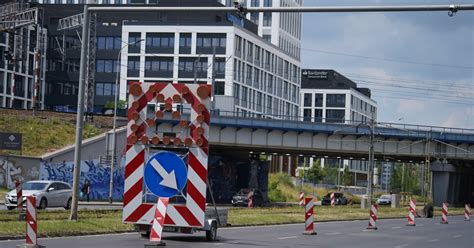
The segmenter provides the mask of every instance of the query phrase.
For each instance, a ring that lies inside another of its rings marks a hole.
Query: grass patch
[[[82,210],[78,212],[79,222],[72,222],[68,221],[69,211],[38,211],[38,229],[40,237],[68,236],[133,231],[133,225],[122,223],[122,210]],[[300,223],[304,222],[304,208],[297,206],[291,206],[289,207],[257,208],[253,209],[241,208],[229,208],[228,222],[233,226],[260,225],[291,223]],[[316,206],[314,210],[315,212],[315,219],[317,222],[326,221],[368,219],[368,209],[362,209],[357,205],[351,206],[337,206],[333,208],[326,206]],[[17,221],[18,215],[17,211],[0,211],[0,237],[6,238],[23,237],[25,229],[25,221],[21,222]],[[407,214],[407,208],[394,209],[384,206],[379,209],[378,218],[405,218]],[[464,208],[449,208],[450,215],[462,215],[464,212]],[[435,208],[435,218],[439,218],[441,212],[441,208]]]
[[[229,209],[229,222],[233,225],[258,225],[290,223],[297,223],[304,222],[304,208],[299,206],[292,206],[290,207],[250,209],[243,208],[235,209]],[[368,219],[369,213],[369,209],[361,209],[359,205],[346,206],[337,206],[334,208],[327,206],[315,206],[314,210],[316,221],[336,221],[347,220]],[[378,214],[378,218],[403,218],[407,216],[407,208],[403,207],[404,208],[393,209],[387,206],[380,206]],[[461,215],[465,212],[463,208],[450,208],[449,211],[450,215]],[[435,216],[441,216],[441,208],[435,208]],[[418,212],[421,208],[420,206]]]
[[[22,155],[38,156],[48,152],[50,152],[74,143],[75,135],[75,122],[69,121],[54,117],[46,119],[30,116],[0,115],[0,132],[14,132],[23,134],[23,148]],[[90,124],[86,123],[84,126],[83,138],[89,138],[95,136],[103,132],[104,130],[97,128]],[[20,151],[0,150],[0,153],[5,154],[12,154],[19,155]]]
[[[6,194],[10,191],[9,190],[5,188],[0,187],[0,200],[2,203],[4,199]]]

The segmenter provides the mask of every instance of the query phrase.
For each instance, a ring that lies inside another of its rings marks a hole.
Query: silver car
[[[22,183],[22,190],[23,198],[21,200],[24,206],[26,206],[26,196],[36,196],[36,206],[40,209],[44,209],[48,207],[64,207],[65,209],[69,209],[71,205],[72,195],[72,190],[69,184],[63,182],[57,181],[44,181],[39,180],[35,181],[30,181]],[[5,204],[8,209],[11,210],[17,207],[17,200],[16,190],[11,190],[5,197]]]

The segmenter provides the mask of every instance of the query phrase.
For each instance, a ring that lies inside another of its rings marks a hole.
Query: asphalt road
[[[165,233],[164,241],[167,247],[241,247],[327,247],[402,248],[408,247],[425,248],[439,247],[460,248],[474,248],[474,222],[465,222],[460,215],[455,217],[449,216],[449,225],[439,224],[439,217],[432,219],[417,219],[417,227],[405,227],[406,219],[379,220],[377,224],[378,230],[369,231],[365,229],[367,221],[330,222],[316,224],[317,235],[311,236],[302,235],[303,224],[257,227],[223,228],[218,231],[219,241],[206,243],[203,232],[191,235]],[[49,247],[66,247],[70,248],[89,247],[114,248],[119,247],[142,247],[147,241],[135,233],[94,236],[62,238],[40,239],[39,244]],[[24,241],[0,241],[0,247],[14,247]]]

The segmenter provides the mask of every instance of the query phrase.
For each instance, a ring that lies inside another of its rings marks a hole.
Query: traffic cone
[[[370,215],[369,221],[367,229],[372,230],[376,230],[378,229],[376,225],[377,215],[378,208],[378,204],[374,204],[371,206]]]
[[[470,204],[465,204],[465,209],[464,220],[466,221],[470,221],[471,210],[470,209]]]
[[[448,217],[447,219],[448,211],[448,203],[443,203],[442,211],[441,224],[448,224]]]
[[[416,210],[416,200],[414,199],[410,199],[410,202],[408,210],[409,210],[408,217],[408,221],[407,226],[416,226],[415,222]]]

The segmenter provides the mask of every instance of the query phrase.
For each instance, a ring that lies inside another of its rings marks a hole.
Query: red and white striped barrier
[[[465,204],[465,209],[464,220],[466,221],[470,221],[470,217],[471,213],[470,204]]]
[[[299,205],[301,206],[305,206],[305,201],[304,194],[305,196],[304,192],[301,191],[299,195]]]
[[[333,191],[330,195],[330,201],[331,207],[334,207],[335,205],[335,195]]]
[[[162,103],[167,111],[172,111],[173,104],[189,104],[191,109],[189,125],[184,125],[187,130],[182,132],[179,137],[189,149],[185,204],[169,204],[165,221],[165,225],[171,226],[203,228],[205,224],[206,187],[209,149],[209,141],[211,97],[211,85],[174,83],[134,83],[129,84],[128,115],[126,157],[123,208],[123,222],[137,224],[152,224],[154,213],[154,204],[143,203],[143,193],[145,156],[147,152],[146,146],[151,143],[158,144],[162,141],[164,145],[171,144],[167,136],[160,136],[156,134],[162,134],[161,125],[155,126],[163,115],[163,111],[159,110],[152,115],[148,110],[148,104]],[[179,112],[174,111],[176,117],[179,117]]]
[[[23,201],[22,188],[20,180],[16,179],[18,180],[15,180],[15,184],[17,199],[17,207],[20,212],[22,211],[23,207]]]
[[[318,234],[314,231],[314,218],[313,214],[314,202],[312,197],[306,197],[305,200],[305,230],[303,234],[306,235],[314,235]]]
[[[32,196],[29,196],[25,199],[27,199],[26,223],[26,244],[35,245],[37,245],[37,224],[36,203],[36,198]]]
[[[378,204],[373,204],[371,207],[370,212],[370,216],[367,229],[372,230],[376,230],[378,229],[376,225],[377,218]]]
[[[410,202],[408,210],[409,210],[408,215],[408,221],[407,226],[416,226],[415,222],[416,210],[416,200],[414,199],[410,199]]]
[[[150,242],[163,243],[161,242],[162,238],[162,234],[168,206],[169,200],[169,198],[162,198],[160,197],[157,202],[156,208],[151,231],[150,232]]]
[[[448,217],[447,219],[448,211],[448,203],[443,203],[442,209],[441,224],[448,224]]]

